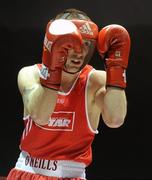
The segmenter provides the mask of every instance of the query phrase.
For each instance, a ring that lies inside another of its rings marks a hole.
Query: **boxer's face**
[[[83,43],[83,45],[82,52],[78,54],[79,53],[75,53],[73,49],[71,49],[68,51],[68,55],[66,63],[64,68],[67,72],[74,73],[78,72],[83,63],[86,56],[89,50],[89,41],[84,40]]]

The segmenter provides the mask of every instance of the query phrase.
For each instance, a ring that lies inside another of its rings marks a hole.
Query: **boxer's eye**
[[[85,40],[83,41],[85,46],[89,47],[91,44],[92,43],[88,40]]]

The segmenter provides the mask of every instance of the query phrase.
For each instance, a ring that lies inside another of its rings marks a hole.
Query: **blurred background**
[[[128,111],[126,120],[123,126],[117,129],[109,129],[101,120],[99,128],[99,134],[97,135],[93,144],[93,161],[87,170],[87,174],[88,180],[108,180],[127,179],[142,180],[152,179],[152,129],[152,119],[151,115],[152,103],[152,56],[152,4],[150,0],[134,0],[130,1],[116,0],[76,0],[57,0],[53,1],[49,0],[41,0],[23,1],[15,0],[13,1],[1,1],[0,10],[0,35],[1,81],[1,100],[0,145],[0,176],[6,176],[10,170],[15,165],[19,152],[19,143],[23,128],[22,115],[23,111],[22,100],[17,85],[17,76],[18,72],[22,67],[40,62],[46,23],[52,18],[61,11],[68,8],[76,8],[86,12],[99,27],[99,29],[106,25],[113,24],[121,24],[127,29],[131,37],[131,49],[129,61],[129,66],[127,72],[127,86],[126,91],[128,103]],[[96,51],[90,64],[98,69],[103,69],[103,63]]]

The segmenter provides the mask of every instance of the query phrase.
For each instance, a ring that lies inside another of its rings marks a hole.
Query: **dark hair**
[[[74,8],[69,8],[71,9],[67,9],[58,14],[55,18],[56,19],[74,19],[87,20],[91,20],[89,16],[88,18],[88,16],[85,12]]]

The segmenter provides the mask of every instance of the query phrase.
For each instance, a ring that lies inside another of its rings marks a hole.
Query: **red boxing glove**
[[[114,25],[109,25],[103,28],[99,33],[98,37],[98,41],[97,45],[99,53],[101,56],[101,57],[105,59],[105,63],[107,75],[107,83],[106,81],[107,86],[111,86],[123,88],[126,88],[126,69],[128,65],[128,60],[130,49],[130,38],[129,34],[125,28],[119,25],[118,25],[112,24]]]
[[[72,48],[73,50],[74,48],[75,52],[79,53],[81,52],[82,42],[82,38],[80,33],[77,29],[77,28],[71,21],[67,20],[60,19],[52,22],[49,22],[47,26],[46,31],[44,42],[43,51],[42,62],[42,66],[40,70],[40,81],[42,85],[48,88],[52,89],[59,90],[61,82],[61,80],[62,70],[67,58],[68,52],[68,50]]]

